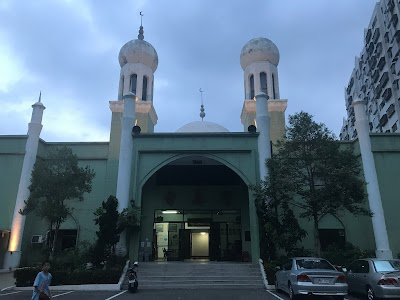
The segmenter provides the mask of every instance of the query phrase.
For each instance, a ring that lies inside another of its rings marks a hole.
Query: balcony
[[[382,87],[379,83],[378,85],[374,91],[374,98],[376,99],[380,98],[380,96],[382,91]]]
[[[389,43],[389,32],[386,32],[384,36],[384,39],[386,43]]]
[[[394,0],[389,0],[388,5],[388,10],[389,12],[393,12],[393,11],[395,7]]]
[[[379,126],[382,127],[388,122],[388,118],[387,114],[385,114],[380,118],[379,122]]]
[[[349,93],[350,95],[354,82],[354,77],[352,77],[348,86],[346,90],[348,95]]]
[[[372,35],[371,29],[368,29],[365,39],[367,45],[369,43]]]
[[[390,21],[390,25],[391,24],[394,26],[392,27],[396,27],[398,23],[398,18],[397,14],[393,14],[393,16]]]
[[[392,52],[393,55],[391,56],[395,57],[397,56],[398,58],[399,52],[399,47],[398,43],[393,43],[392,48],[391,46]]]
[[[388,72],[384,72],[380,79],[380,84],[383,89],[387,83],[389,79]]]
[[[366,91],[366,86],[364,83],[361,88],[361,90],[364,94]]]
[[[377,62],[377,60],[376,56],[370,56],[372,57],[368,60],[368,64],[370,68],[370,69],[374,69]]]
[[[400,75],[400,60],[398,60],[395,62],[395,66],[394,69],[395,73],[393,74],[398,75]]]
[[[395,107],[393,103],[388,107],[388,108],[386,112],[386,113],[389,119],[395,112]]]
[[[374,50],[374,43],[371,42],[368,47],[367,50],[368,56],[371,56]]]
[[[381,54],[383,49],[382,42],[379,42],[376,46],[375,53],[376,51],[377,56],[381,56],[379,55]]]
[[[380,71],[383,69],[386,63],[385,57],[381,57],[381,58],[378,63],[378,67]]]
[[[377,82],[379,78],[379,72],[380,71],[376,70],[375,71],[372,75],[371,77],[373,82]]]
[[[396,41],[398,44],[400,41],[400,30],[398,30],[394,33],[393,37]]]
[[[389,101],[392,96],[392,90],[391,88],[387,88],[384,92],[382,96],[383,100],[387,102],[388,101]]]
[[[351,95],[349,98],[348,96],[347,102],[348,107],[349,106],[353,103],[353,99]]]
[[[379,28],[376,28],[374,32],[373,39],[374,43],[377,43],[378,39],[379,41],[380,33]]]
[[[392,85],[395,90],[399,90],[399,79],[397,79],[393,81]]]

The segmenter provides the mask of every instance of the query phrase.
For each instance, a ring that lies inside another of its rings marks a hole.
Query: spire
[[[41,103],[41,90],[40,93],[39,97],[38,102]]]
[[[144,15],[142,14],[142,10],[140,13],[141,19],[141,24],[139,30],[138,39],[140,40],[144,40],[144,32],[142,24],[142,20]]]
[[[199,91],[201,94],[201,105],[200,112],[200,116],[203,122],[203,119],[205,116],[206,115],[204,111],[205,109],[204,110],[203,99],[202,94],[204,91],[203,92],[201,88],[200,87]]]

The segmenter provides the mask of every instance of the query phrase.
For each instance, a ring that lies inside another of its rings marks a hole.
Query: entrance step
[[[258,265],[249,263],[201,262],[203,263],[189,262],[144,262],[139,265],[138,275],[139,283],[139,289],[175,289],[179,288],[188,289],[224,288],[259,289],[263,289],[264,287],[261,273]],[[128,279],[126,275],[122,289],[127,289]]]

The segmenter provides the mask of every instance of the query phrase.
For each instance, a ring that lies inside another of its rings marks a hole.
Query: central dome
[[[246,43],[242,49],[240,56],[240,60],[241,66],[243,70],[249,65],[254,62],[267,61],[276,66],[278,65],[279,61],[279,51],[276,45],[269,39],[260,37],[261,38],[255,38]]]
[[[216,132],[214,133],[221,132],[229,132],[229,130],[224,127],[223,126],[216,123],[204,121],[194,121],[183,126],[176,131],[176,132],[181,133],[199,133]]]

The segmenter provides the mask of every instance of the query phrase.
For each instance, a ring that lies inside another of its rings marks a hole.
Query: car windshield
[[[327,261],[323,259],[297,259],[296,261],[297,269],[320,269],[335,270],[335,268]]]
[[[375,268],[377,272],[393,272],[400,271],[400,261],[398,260],[381,260],[377,261],[374,261]]]

